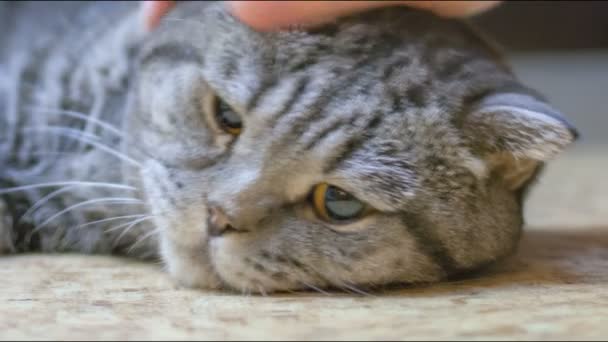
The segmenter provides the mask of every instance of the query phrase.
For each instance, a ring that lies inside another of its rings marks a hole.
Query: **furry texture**
[[[127,253],[146,258],[160,255],[169,273],[179,282],[191,286],[261,292],[333,287],[352,291],[385,284],[435,281],[481,267],[513,252],[521,233],[523,195],[540,168],[576,138],[575,130],[539,94],[521,85],[498,55],[462,21],[441,19],[428,13],[401,8],[389,8],[349,17],[315,30],[266,33],[252,31],[227,13],[221,3],[180,2],[154,34],[146,35],[136,6],[126,3],[12,4],[1,10],[11,12],[2,62],[0,181],[5,188],[53,182],[74,182],[22,191],[4,190],[8,213],[0,226],[0,250],[78,251],[92,253]],[[370,208],[370,214],[342,225],[322,219],[312,207],[310,192],[319,183],[328,183],[347,191]],[[227,134],[217,121],[218,100],[242,119],[242,133]],[[226,228],[222,234],[213,233],[218,222]],[[61,16],[79,19],[61,22]]]

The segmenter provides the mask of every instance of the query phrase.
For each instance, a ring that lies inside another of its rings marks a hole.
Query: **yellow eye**
[[[366,212],[366,205],[347,192],[337,187],[324,183],[322,183],[315,186],[312,191],[312,203],[316,213],[323,220],[334,223],[347,223],[359,218]]]
[[[223,101],[218,97],[216,97],[214,109],[215,113],[215,117],[219,127],[227,133],[235,136],[240,134],[242,130],[242,121],[240,116],[231,108]]]

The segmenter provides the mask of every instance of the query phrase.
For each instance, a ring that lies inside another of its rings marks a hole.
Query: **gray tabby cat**
[[[253,31],[232,17],[221,3],[180,2],[155,32],[146,33],[137,4],[88,2],[32,3],[2,3],[0,74],[0,185],[3,202],[0,207],[0,251],[9,252],[37,250],[127,254],[146,259],[160,257],[173,278],[188,286],[259,292],[330,288],[353,290],[397,283],[433,282],[474,270],[511,254],[517,246],[523,224],[522,209],[525,192],[543,165],[577,138],[574,128],[537,93],[521,84],[494,50],[462,21],[442,19],[428,13],[399,7],[377,10],[343,19],[317,29],[262,33]]]

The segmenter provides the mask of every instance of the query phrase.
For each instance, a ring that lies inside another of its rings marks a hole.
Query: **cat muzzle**
[[[226,234],[231,233],[243,233],[247,230],[236,229],[231,223],[231,221],[222,208],[214,205],[210,205],[208,211],[208,217],[207,221],[208,235],[211,237],[220,237]]]

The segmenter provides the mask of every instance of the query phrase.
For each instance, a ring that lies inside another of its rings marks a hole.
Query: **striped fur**
[[[349,17],[308,32],[295,30],[272,33],[254,32],[229,15],[221,3],[181,2],[153,33],[145,33],[138,8],[134,3],[10,4],[0,8],[0,16],[9,12],[11,32],[2,48],[0,91],[0,186],[8,188],[54,182],[63,184],[4,193],[0,205],[0,252],[31,250],[129,254],[142,258],[161,257],[170,275],[187,286],[262,292],[334,287],[348,291],[389,284],[436,281],[481,267],[513,252],[523,226],[521,195],[542,166],[575,139],[575,130],[539,95],[518,82],[498,53],[462,22],[402,8],[389,8]],[[372,214],[347,225],[330,224],[316,217],[308,200],[312,187],[323,181],[348,191],[374,209]],[[230,106],[243,119],[243,132],[235,138],[219,130],[212,111],[215,95]],[[209,206],[220,207],[232,226],[244,232],[213,237],[208,233]],[[40,42],[22,38],[40,35]],[[38,20],[43,11],[55,11]]]

